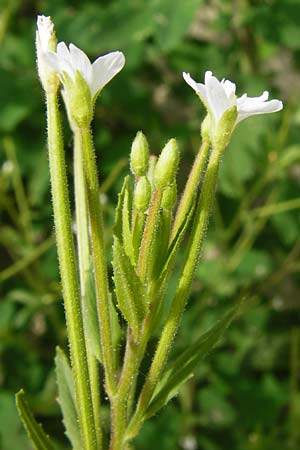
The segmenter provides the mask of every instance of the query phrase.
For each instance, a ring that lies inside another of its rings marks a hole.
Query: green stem
[[[218,149],[213,149],[204,179],[202,188],[194,220],[191,238],[189,244],[184,267],[166,323],[161,335],[151,366],[139,399],[135,415],[129,425],[126,438],[129,440],[136,436],[143,422],[143,415],[150,401],[157,383],[162,373],[169,351],[178,328],[182,313],[188,297],[195,270],[197,266],[213,202],[217,178],[219,163],[222,152]]]
[[[205,141],[204,141],[201,146],[196,157],[187,182],[176,213],[172,230],[171,237],[171,243],[175,236],[177,235],[178,231],[184,222],[189,212],[197,192],[200,181],[207,159],[208,154],[210,149],[210,143]]]
[[[137,266],[137,272],[143,282],[146,281],[149,274],[149,269],[151,269],[151,265],[152,259],[155,255],[153,254],[154,246],[155,235],[157,227],[159,217],[159,213],[161,205],[162,194],[162,190],[155,190],[152,201],[149,210],[144,230]]]
[[[47,93],[48,141],[49,160],[52,196],[57,246],[67,326],[69,342],[77,408],[83,446],[85,450],[96,450],[96,435],[94,425],[86,352],[80,302],[80,297],[75,250],[72,232],[72,226],[65,162],[57,97],[56,93]]]
[[[86,188],[84,176],[83,155],[83,150],[81,147],[81,136],[77,129],[74,132],[74,181],[75,203],[77,238],[77,243],[79,267],[81,294],[83,300],[86,294],[87,279],[90,269],[91,260],[90,257],[90,245],[88,223],[88,210]],[[100,413],[100,391],[99,368],[96,358],[87,347],[87,359],[89,374],[90,387],[91,391],[94,420],[97,442],[97,449],[102,450],[102,435]],[[83,303],[81,308],[84,308]],[[84,339],[87,341],[87,337]]]
[[[116,390],[116,377],[115,360],[112,356],[113,352],[112,334],[109,305],[109,293],[107,269],[105,254],[104,235],[102,212],[100,204],[98,179],[95,154],[92,141],[91,131],[89,127],[83,127],[79,129],[81,141],[83,151],[84,167],[87,189],[87,194],[89,210],[89,216],[91,228],[91,236],[93,252],[93,258],[95,274],[95,281],[100,328],[103,362],[105,373],[106,392],[111,398]]]
[[[91,390],[93,411],[97,443],[97,450],[102,450],[103,446],[103,439],[101,423],[102,422],[101,415],[101,398],[100,385],[101,387],[100,380],[100,369],[99,364],[96,358],[92,352],[88,351],[87,354],[88,367],[89,371],[90,383]]]
[[[112,437],[110,450],[124,450],[126,444],[125,441],[125,434],[127,426],[128,414],[129,410],[128,405],[129,397],[134,395],[140,365],[144,356],[147,345],[151,332],[151,314],[148,314],[143,323],[140,335],[140,341],[136,343],[133,340],[130,331],[127,335],[126,347],[123,366],[117,393],[112,403]]]

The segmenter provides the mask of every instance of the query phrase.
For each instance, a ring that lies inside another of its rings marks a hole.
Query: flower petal
[[[200,97],[202,101],[205,105],[207,108],[207,97],[206,88],[204,84],[200,83],[198,83],[193,79],[192,78],[189,73],[183,72],[183,77],[187,84],[192,87],[192,88]]]
[[[62,75],[62,72],[66,72],[72,79],[74,79],[75,71],[73,68],[72,63],[70,52],[68,48],[64,42],[59,42],[57,46],[57,53],[56,53],[60,68],[59,71]]]
[[[57,45],[57,51],[56,49],[57,55],[61,58],[63,58],[68,60],[71,61],[70,54],[69,50],[65,43],[66,42],[59,42]]]
[[[223,115],[225,111],[235,104],[235,96],[229,100],[226,94],[223,84],[214,76],[209,76],[207,82],[207,88],[208,106],[210,110],[214,117],[216,124],[217,124]]]
[[[37,22],[38,36],[42,51],[45,52],[49,49],[48,48],[49,41],[54,32],[54,26],[49,15],[48,17],[42,15],[38,15],[37,18]]]
[[[240,122],[248,117],[253,115],[270,113],[280,111],[283,107],[283,103],[276,99],[269,101],[265,101],[269,98],[269,94],[266,90],[261,96],[257,97],[249,97],[245,94],[237,100],[238,116],[237,122]]]
[[[234,83],[229,80],[225,80],[225,79],[220,83],[222,84],[226,94],[228,98],[232,98],[234,95],[235,97],[236,87],[235,83]]]
[[[71,43],[69,46],[70,51],[71,63],[74,70],[74,72],[79,71],[89,85],[90,86],[91,86],[92,80],[92,69],[90,60],[84,52],[73,44]]]
[[[97,93],[101,89],[122,69],[125,63],[125,58],[123,52],[115,51],[107,54],[96,59],[92,65],[92,73],[91,92],[93,98]]]

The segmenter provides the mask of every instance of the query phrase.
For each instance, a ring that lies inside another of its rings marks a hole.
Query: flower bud
[[[54,26],[52,22],[50,17],[38,16],[37,21],[36,41],[37,63],[38,73],[41,83],[43,87],[46,92],[52,92],[56,93],[58,89],[59,85],[59,80],[56,72],[51,69],[45,59],[45,54],[50,50],[55,52],[57,42],[55,34]]]
[[[174,183],[168,186],[167,186],[163,193],[161,205],[162,207],[163,208],[167,210],[171,210],[174,206],[176,202],[177,198],[177,188],[176,183]]]
[[[147,173],[147,176],[150,182],[152,188],[154,191],[155,186],[154,185],[154,174],[157,161],[157,156],[155,155],[150,155],[149,160],[149,165]]]
[[[138,211],[142,211],[140,212],[146,211],[149,205],[151,196],[151,186],[149,181],[147,177],[146,176],[142,176],[137,183],[134,193],[134,208]]]
[[[175,139],[170,139],[163,149],[160,155],[155,168],[154,177],[155,187],[158,189],[162,189],[166,188],[170,184],[172,184],[176,176],[179,160],[179,152],[177,143]]]
[[[130,162],[131,170],[136,177],[145,175],[148,169],[149,157],[149,147],[148,142],[144,134],[140,130],[133,141],[131,149]]]

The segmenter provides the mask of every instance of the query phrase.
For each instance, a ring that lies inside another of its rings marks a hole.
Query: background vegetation
[[[300,267],[300,143],[299,136],[300,114],[299,100],[300,84],[299,58],[300,54],[299,0],[183,0],[92,0],[83,2],[66,0],[1,0],[0,15],[0,163],[0,245],[0,279],[1,283],[0,324],[0,450],[26,450],[30,448],[15,411],[14,394],[21,386],[27,390],[36,414],[63,449],[67,447],[60,420],[53,369],[54,345],[66,346],[66,336],[55,252],[46,150],[43,96],[35,70],[34,36],[36,13],[51,15],[56,26],[59,39],[77,44],[93,58],[110,50],[122,50],[128,59],[125,69],[104,91],[96,106],[95,133],[108,228],[113,220],[113,207],[126,165],[132,139],[139,128],[146,133],[155,154],[170,136],[179,138],[182,154],[181,169],[178,182],[182,186],[200,142],[199,125],[204,113],[199,100],[182,79],[181,71],[187,71],[200,82],[206,69],[211,69],[220,78],[225,77],[237,82],[238,94],[258,95],[266,89],[286,104],[282,113],[251,119],[239,126],[223,159],[214,214],[191,297],[177,341],[177,348],[183,347],[209,326],[231,302],[242,296],[246,299],[244,313],[231,327],[222,343],[203,363],[176,399],[145,427],[136,442],[136,450],[156,448],[160,450],[295,450],[300,447],[300,396],[298,387],[300,366],[300,331],[299,327],[300,295],[299,273]],[[71,161],[71,141],[67,126],[65,130],[66,151]]]

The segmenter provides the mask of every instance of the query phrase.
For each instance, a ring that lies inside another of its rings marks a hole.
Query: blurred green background
[[[299,388],[300,356],[300,257],[300,137],[300,67],[300,0],[180,0],[114,0],[68,1],[0,0],[0,246],[0,446],[1,450],[29,450],[30,446],[17,416],[14,404],[14,394],[22,386],[27,391],[36,416],[56,439],[62,449],[67,448],[57,403],[53,364],[55,345],[66,347],[66,335],[54,244],[45,137],[45,123],[43,95],[35,70],[34,34],[36,14],[52,15],[59,40],[75,43],[92,58],[111,50],[123,50],[128,61],[124,69],[103,91],[96,107],[94,136],[98,153],[107,227],[113,222],[113,206],[124,175],[131,142],[137,130],[142,129],[149,139],[152,152],[157,153],[170,136],[178,138],[182,154],[178,184],[183,186],[200,142],[199,127],[204,111],[197,97],[182,79],[181,72],[186,70],[198,81],[202,81],[205,70],[210,69],[220,78],[225,77],[237,83],[238,94],[258,95],[268,89],[272,97],[283,99],[285,106],[281,113],[249,119],[238,127],[223,159],[213,217],[189,304],[176,342],[177,348],[183,348],[218,318],[232,301],[244,296],[246,305],[243,315],[233,324],[216,350],[206,358],[177,398],[146,426],[136,441],[136,450],[289,450],[300,449],[300,399]],[[66,151],[70,162],[72,146],[71,135],[66,124],[65,131]]]

